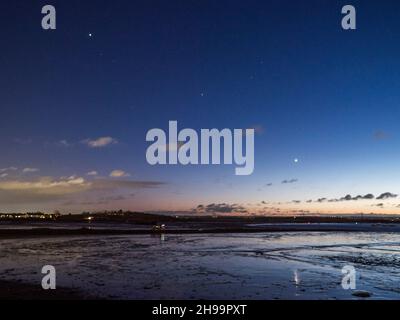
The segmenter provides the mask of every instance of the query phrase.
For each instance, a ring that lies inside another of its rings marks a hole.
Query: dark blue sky
[[[21,202],[5,202],[4,209],[48,208],[58,206],[64,209],[118,207],[146,210],[186,210],[201,204],[226,202],[255,207],[262,201],[279,203],[324,197],[335,198],[349,194],[400,192],[398,165],[400,158],[399,142],[400,94],[400,3],[396,1],[143,1],[18,1],[0,4],[0,32],[2,43],[0,58],[1,115],[0,120],[1,168],[15,167],[19,170],[3,170],[4,198],[29,199]],[[230,166],[186,167],[151,167],[146,162],[146,131],[158,127],[167,129],[169,120],[177,120],[180,128],[261,128],[256,136],[255,173],[248,177],[236,177]],[[21,194],[18,183],[33,183],[39,181],[61,182],[72,176],[83,189],[71,191],[66,200],[60,194],[42,197],[44,191],[27,189],[29,196]],[[131,188],[102,189],[99,196],[86,173],[97,170],[97,179],[108,179],[113,170],[125,171],[118,181],[165,182],[149,189],[139,183]],[[375,211],[375,202],[353,203],[326,207],[300,207],[305,210],[336,211]],[[41,6],[51,4],[57,8],[57,28],[54,32],[41,30]],[[357,9],[357,30],[345,31],[341,27],[341,7],[350,3]],[[86,141],[110,136],[114,142],[102,148],[89,148]],[[294,184],[281,184],[284,179],[296,179]],[[386,212],[392,212],[395,202],[385,206]],[[22,168],[36,168],[35,172],[22,172]],[[298,210],[286,204],[281,210]]]

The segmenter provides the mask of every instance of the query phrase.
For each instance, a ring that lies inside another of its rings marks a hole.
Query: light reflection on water
[[[40,269],[45,264],[51,264],[57,267],[58,285],[77,288],[93,295],[110,298],[167,299],[352,299],[351,292],[341,289],[341,269],[344,265],[353,264],[358,272],[358,289],[373,292],[373,298],[400,298],[400,283],[397,270],[400,266],[400,236],[393,233],[297,232],[280,233],[234,234],[171,235],[89,236],[37,239],[12,239],[0,241],[0,264],[2,279],[18,279],[39,284],[41,278]]]

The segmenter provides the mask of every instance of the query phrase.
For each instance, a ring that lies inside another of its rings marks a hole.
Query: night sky
[[[328,213],[400,213],[400,136],[400,3],[396,1],[335,1],[331,0],[281,1],[186,0],[156,1],[76,1],[29,1],[15,0],[0,3],[0,34],[2,43],[0,57],[0,211],[43,211],[80,212],[84,210],[123,209],[151,211],[179,211],[199,213],[283,214]],[[249,176],[235,176],[232,165],[186,166],[151,166],[146,161],[146,132],[153,128],[167,129],[169,120],[177,120],[179,128],[255,128],[255,172]],[[341,7],[350,3],[357,9],[357,31],[341,29]],[[41,7],[47,4],[53,4],[57,11],[57,30],[41,29]]]

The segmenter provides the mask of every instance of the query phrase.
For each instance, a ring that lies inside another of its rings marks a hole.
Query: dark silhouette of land
[[[3,228],[0,228],[0,237],[31,237],[54,236],[93,235],[120,235],[163,233],[169,234],[212,233],[242,233],[275,232],[325,231],[338,232],[346,231],[357,232],[400,232],[400,219],[396,216],[374,215],[301,216],[219,216],[189,215],[177,216],[136,212],[125,212],[120,210],[94,213],[85,212],[81,214],[69,215],[52,214],[48,215],[42,213],[30,214],[15,214],[18,218],[10,214],[2,214]],[[17,228],[13,228],[14,224]]]
[[[241,215],[199,215],[191,214],[183,215],[161,214],[138,212],[125,211],[119,210],[120,211],[88,212],[84,212],[80,214],[69,214],[63,215],[59,213],[48,214],[39,212],[33,213],[0,213],[0,221],[15,222],[46,222],[50,221],[59,222],[86,222],[84,221],[127,223],[146,224],[150,224],[170,222],[186,222],[184,223],[197,222],[228,223],[351,223],[355,222],[382,223],[395,223],[400,222],[400,215],[356,214],[324,215],[285,215],[263,216]]]

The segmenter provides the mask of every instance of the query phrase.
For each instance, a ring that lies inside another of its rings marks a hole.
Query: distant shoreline
[[[181,215],[153,213],[126,211],[118,210],[120,211],[84,212],[80,214],[48,214],[39,212],[35,213],[0,213],[0,224],[3,223],[23,224],[32,222],[39,223],[44,223],[48,222],[55,223],[85,223],[90,222],[103,223],[118,223],[151,225],[159,223],[174,223],[195,224],[199,223],[226,224],[263,223],[350,223],[354,222],[365,223],[400,223],[400,215],[352,214],[312,215],[278,215],[262,216],[240,215],[225,215],[211,214],[207,215],[195,214]]]
[[[161,231],[155,231],[150,228],[146,229],[134,229],[134,225],[130,230],[129,225],[123,228],[97,228],[94,224],[90,227],[77,228],[73,229],[67,228],[39,228],[0,229],[0,239],[19,237],[46,237],[71,236],[128,235],[150,235],[173,234],[221,234],[244,233],[258,233],[281,232],[396,232],[400,232],[400,224],[396,223],[365,223],[298,223],[252,224],[243,224],[235,226],[219,226],[211,224],[206,224],[202,227],[198,226],[189,228],[179,228],[179,226],[171,227]]]

